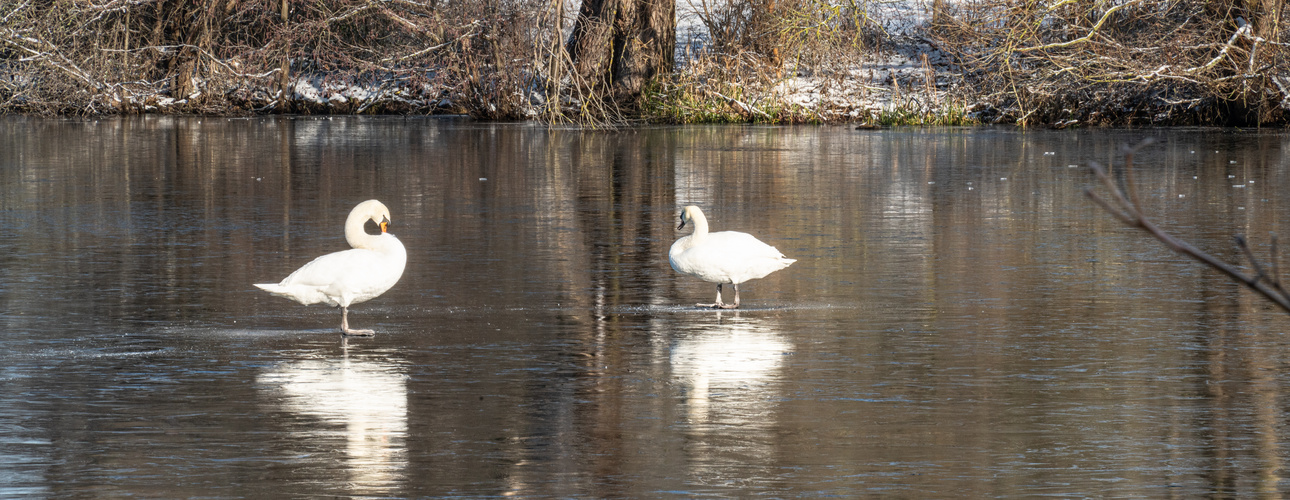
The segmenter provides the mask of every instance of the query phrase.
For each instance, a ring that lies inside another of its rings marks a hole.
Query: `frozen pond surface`
[[[138,118],[92,121],[0,118],[0,125],[0,497],[533,497],[635,498],[884,496],[907,497],[1230,497],[1285,492],[1288,318],[1226,279],[1121,226],[1084,198],[1088,160],[1112,161],[1117,145],[1151,135],[1161,141],[1138,156],[1144,198],[1162,226],[1232,263],[1239,259],[1230,236],[1248,234],[1260,253],[1290,214],[1285,133],[1217,130],[1023,131],[1005,128],[861,130],[807,127],[690,127],[583,133],[528,125],[403,118]],[[381,298],[351,308],[351,324],[378,330],[377,337],[340,341],[337,310],[274,298],[250,285],[278,280],[316,255],[345,248],[342,223],[355,202],[384,200],[410,256],[402,281]],[[714,229],[752,232],[799,262],[741,288],[744,309],[718,312],[691,306],[711,299],[714,286],[672,272],[665,257],[681,204],[701,205]]]

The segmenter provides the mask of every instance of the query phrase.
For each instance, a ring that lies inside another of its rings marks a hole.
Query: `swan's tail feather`
[[[272,294],[278,295],[282,295],[287,293],[287,289],[281,285],[277,283],[270,283],[266,284],[255,284],[253,285]]]
[[[335,305],[334,301],[330,300],[318,287],[302,285],[284,285],[280,283],[273,283],[271,284],[253,284],[257,287],[268,292],[273,295],[289,299],[305,305],[316,304],[314,303],[324,302]]]

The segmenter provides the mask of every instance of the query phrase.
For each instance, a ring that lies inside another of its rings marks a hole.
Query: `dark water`
[[[136,118],[100,121],[3,118],[0,129],[0,497],[677,497],[1121,497],[1276,496],[1286,484],[1287,316],[1227,280],[1115,222],[1085,199],[1089,160],[1116,160],[1116,146],[1150,136],[1160,141],[1137,156],[1144,199],[1161,225],[1231,263],[1241,260],[1230,236],[1247,233],[1262,255],[1288,215],[1286,133],[1224,130],[1026,131],[1005,128],[856,131],[848,128],[698,127],[586,132],[449,120]],[[351,324],[379,331],[375,338],[340,341],[337,310],[270,297],[250,284],[278,280],[314,256],[345,248],[341,225],[351,206],[370,197],[386,202],[410,257],[402,281],[381,298],[352,308]],[[744,287],[739,311],[696,310],[692,303],[711,300],[714,286],[674,274],[665,258],[681,204],[701,205],[715,230],[751,231],[799,262]]]

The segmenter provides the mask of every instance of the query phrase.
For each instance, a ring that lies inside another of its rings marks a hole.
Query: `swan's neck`
[[[692,215],[691,222],[693,229],[691,240],[696,242],[706,237],[709,231],[709,229],[706,217],[701,214]]]
[[[351,214],[347,219],[345,227],[345,232],[346,242],[353,248],[373,249],[379,240],[379,236],[367,234],[364,227],[368,217],[360,215]]]

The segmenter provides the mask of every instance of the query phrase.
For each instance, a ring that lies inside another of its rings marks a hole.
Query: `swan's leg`
[[[361,330],[355,329],[350,329],[348,325],[347,316],[348,312],[347,307],[342,307],[342,321],[341,328],[343,336],[375,336],[375,331],[368,329]]]
[[[738,284],[732,284],[732,287],[734,290],[735,295],[733,304],[725,304],[717,303],[716,307],[724,309],[733,309],[738,308],[740,301],[739,297]]]
[[[716,298],[714,303],[702,303],[696,304],[697,307],[712,308],[725,308],[725,304],[723,302],[721,294],[722,290],[722,284],[718,283],[717,285]]]

